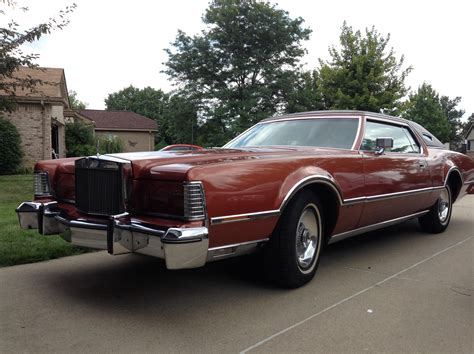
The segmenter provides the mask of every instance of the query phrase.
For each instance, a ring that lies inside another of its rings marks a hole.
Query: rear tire
[[[282,287],[289,288],[297,288],[309,282],[314,276],[318,266],[323,245],[323,240],[324,236],[322,207],[317,197],[310,191],[302,191],[290,202],[280,219],[277,227],[264,251],[265,273],[270,280]]]
[[[450,222],[452,211],[452,197],[451,188],[447,184],[445,188],[441,193],[436,203],[431,207],[429,212],[425,215],[419,218],[419,223],[422,230],[429,233],[441,233],[445,231],[448,226]]]

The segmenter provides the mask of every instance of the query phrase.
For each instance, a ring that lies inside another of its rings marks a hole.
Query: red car
[[[292,114],[262,121],[219,149],[189,151],[185,154],[165,154],[158,152],[130,153],[41,161],[35,167],[35,198],[33,202],[24,202],[17,209],[21,228],[38,228],[42,235],[58,234],[75,245],[106,250],[113,255],[135,252],[164,259],[168,269],[202,267],[207,262],[259,251],[268,276],[284,287],[299,287],[314,277],[324,245],[417,217],[422,230],[433,233],[443,232],[450,222],[453,203],[474,189],[474,162],[465,155],[447,150],[431,133],[413,122],[385,115],[354,111],[329,111]]]
[[[200,150],[204,148],[202,147],[197,145],[183,144],[172,144],[174,145],[169,145],[159,150],[162,151],[181,151]]]

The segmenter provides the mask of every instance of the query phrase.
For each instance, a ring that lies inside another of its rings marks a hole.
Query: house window
[[[474,140],[468,140],[467,143],[467,150],[469,151],[473,151],[474,149]]]

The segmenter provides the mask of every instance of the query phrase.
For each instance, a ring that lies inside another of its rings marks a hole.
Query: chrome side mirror
[[[393,138],[387,137],[383,137],[381,138],[376,138],[376,148],[375,153],[376,155],[380,155],[383,154],[386,148],[393,148]]]

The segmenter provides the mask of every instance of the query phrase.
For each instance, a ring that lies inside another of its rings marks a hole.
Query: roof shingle
[[[95,123],[95,128],[99,130],[148,130],[157,131],[157,125],[156,121],[133,112],[127,111],[116,111],[94,110],[87,109],[78,111],[79,115],[92,121]]]

